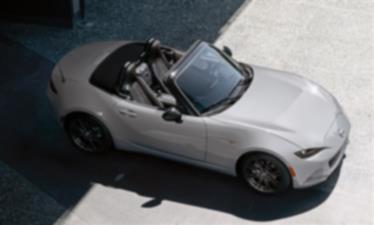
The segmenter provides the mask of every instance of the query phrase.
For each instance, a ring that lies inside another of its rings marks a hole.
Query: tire
[[[281,161],[274,157],[267,154],[258,153],[258,154],[250,155],[246,157],[241,161],[240,168],[240,172],[242,177],[247,184],[254,190],[262,194],[275,194],[286,191],[291,185],[291,178],[287,168]]]
[[[77,114],[68,117],[65,122],[65,126],[67,134],[70,140],[76,148],[82,151],[91,153],[104,152],[112,149],[113,144],[112,139],[110,133],[104,124],[100,121],[94,117],[86,114]]]

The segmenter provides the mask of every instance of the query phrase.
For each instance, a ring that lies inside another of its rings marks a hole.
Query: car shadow
[[[291,216],[305,212],[317,206],[326,200],[334,189],[340,173],[340,166],[326,182],[308,189],[296,190],[290,190],[279,195],[262,195],[253,191],[243,182],[233,177],[202,169],[146,155],[126,152],[112,152],[103,158],[100,156],[89,157],[85,159],[85,163],[97,165],[97,159],[102,163],[100,167],[95,169],[94,173],[88,177],[87,182],[93,181],[104,185],[127,190],[152,199],[145,202],[141,205],[134,207],[151,208],[156,207],[162,204],[163,200],[171,201],[216,210],[234,215],[247,220],[264,221],[274,220]],[[100,172],[100,176],[96,175]]]
[[[340,166],[326,182],[311,188],[298,190],[290,190],[279,195],[262,195],[253,191],[241,181],[233,177],[207,170],[147,155],[122,151],[113,151],[103,154],[93,155],[77,151],[69,142],[56,124],[54,132],[59,134],[48,140],[28,140],[28,145],[14,146],[11,154],[1,159],[14,167],[35,184],[54,198],[68,208],[73,208],[89,190],[94,182],[95,183],[132,192],[152,199],[131,207],[152,208],[162,205],[164,200],[211,209],[231,214],[244,219],[258,221],[269,221],[292,216],[306,212],[316,207],[325,201],[333,190],[339,177],[340,171]],[[57,122],[52,120],[47,123],[54,124]]]

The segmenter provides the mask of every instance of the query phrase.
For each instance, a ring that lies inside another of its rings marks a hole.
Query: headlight
[[[314,148],[306,149],[296,152],[295,151],[295,155],[299,157],[305,159],[303,158],[308,158],[320,152],[320,151],[324,149],[324,147],[320,147],[322,148]]]

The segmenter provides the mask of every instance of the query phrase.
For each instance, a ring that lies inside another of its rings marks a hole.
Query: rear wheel
[[[74,145],[76,147],[80,150],[87,152],[101,152],[109,150],[112,148],[112,139],[110,134],[107,128],[97,119],[92,116],[84,114],[79,114],[68,117],[66,123],[66,130],[70,139]]]
[[[279,160],[272,156],[265,154],[255,154],[246,157],[242,161],[240,166],[241,174],[247,184],[253,189],[258,192],[265,194],[273,194],[281,192],[286,190],[290,187],[291,179],[286,166]]]

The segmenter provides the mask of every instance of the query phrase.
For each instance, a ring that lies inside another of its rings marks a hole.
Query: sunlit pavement
[[[115,152],[102,156],[92,156],[74,151],[63,135],[46,101],[44,91],[52,64],[32,56],[30,62],[22,58],[13,60],[21,64],[26,64],[33,73],[26,77],[20,75],[4,81],[0,89],[2,128],[6,130],[1,137],[1,159],[33,183],[28,186],[26,193],[33,191],[43,198],[43,204],[51,207],[38,208],[39,213],[51,214],[46,220],[35,224],[87,224],[91,225],[118,224],[269,224],[374,224],[371,215],[373,211],[373,124],[374,98],[373,94],[374,50],[374,26],[373,21],[374,3],[367,1],[321,0],[317,1],[285,0],[254,0],[249,4],[245,4],[222,30],[216,45],[227,45],[232,48],[235,58],[250,63],[299,73],[321,84],[336,96],[346,110],[353,127],[346,159],[341,168],[326,183],[306,190],[292,191],[281,196],[261,196],[250,191],[241,183],[230,177],[201,169],[137,154]],[[44,43],[63,33],[59,31],[40,38],[39,42],[30,42],[29,47],[37,52],[49,47],[43,55],[53,59],[62,54],[52,46]],[[32,212],[38,207],[28,205],[17,209]],[[28,44],[28,36],[24,35],[24,44]],[[60,39],[49,43],[65,43]],[[15,68],[14,76],[23,68]],[[137,37],[143,38],[143,32],[139,31]],[[13,217],[21,216],[15,211]],[[73,47],[74,42],[64,48]],[[191,41],[187,37],[184,44]],[[0,196],[0,203],[5,201]],[[108,38],[103,34],[100,38]]]
[[[274,223],[281,224],[373,224],[374,202],[373,195],[374,191],[373,180],[374,175],[373,168],[373,146],[374,74],[374,2],[369,0],[350,1],[322,0],[318,1],[286,0],[271,0],[252,2],[225,30],[217,42],[219,46],[226,45],[231,47],[237,59],[259,65],[298,73],[317,82],[325,87],[339,99],[349,117],[353,127],[350,137],[350,143],[347,150],[347,157],[341,170],[337,184],[327,200],[312,210]]]

